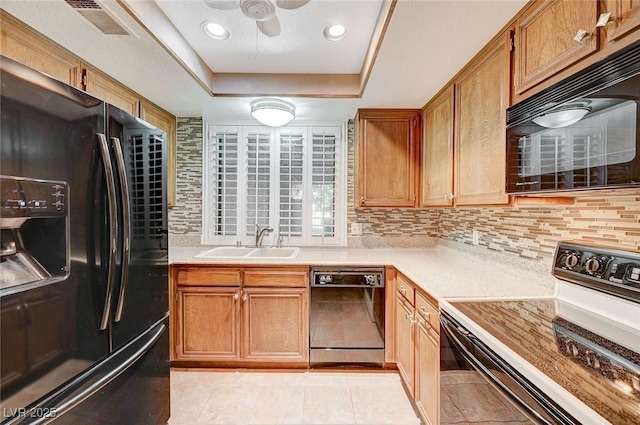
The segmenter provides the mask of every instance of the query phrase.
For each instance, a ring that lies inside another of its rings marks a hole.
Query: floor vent
[[[133,33],[129,30],[110,13],[108,12],[106,8],[99,3],[93,0],[65,0],[71,7],[75,9],[86,19],[90,22],[103,33],[109,35],[130,35]]]

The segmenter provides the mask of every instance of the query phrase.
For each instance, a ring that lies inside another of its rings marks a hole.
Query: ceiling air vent
[[[129,29],[107,10],[105,6],[93,0],[65,0],[71,7],[75,9],[86,19],[96,27],[103,33],[109,35],[130,35],[133,33]]]

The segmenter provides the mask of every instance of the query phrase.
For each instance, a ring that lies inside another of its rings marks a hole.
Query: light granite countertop
[[[205,264],[263,265],[355,266],[393,266],[423,289],[438,299],[471,298],[487,298],[534,297],[553,296],[555,289],[555,279],[550,273],[551,263],[545,269],[539,264],[506,254],[493,253],[477,254],[445,245],[439,245],[432,248],[416,249],[386,248],[302,248],[294,259],[270,259],[240,258],[218,259],[197,258],[193,256],[214,247],[208,246],[186,247],[169,247],[169,262],[174,265]]]

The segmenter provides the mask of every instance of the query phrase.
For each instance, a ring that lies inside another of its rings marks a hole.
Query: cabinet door
[[[240,355],[239,344],[239,335],[240,331],[239,322],[239,287],[212,287],[208,288],[192,287],[178,288],[177,294],[178,298],[177,319],[177,339],[176,348],[177,360],[238,360]]]
[[[611,42],[616,40],[634,30],[640,26],[640,0],[604,0],[604,8],[603,12],[611,12],[611,20],[606,26],[606,41]]]
[[[139,114],[140,100],[135,93],[111,79],[89,68],[85,68],[84,73],[84,77],[85,91],[96,97],[129,113],[137,117]]]
[[[417,408],[427,424],[434,425],[439,424],[440,397],[439,368],[439,338],[437,334],[430,325],[428,321],[418,316],[418,320],[416,340],[416,362],[415,385],[415,399]]]
[[[505,184],[506,174],[506,109],[509,105],[510,67],[510,34],[507,33],[491,44],[476,61],[471,63],[456,82],[456,161],[455,165],[456,205],[466,205],[506,204],[508,200]]]
[[[176,117],[146,101],[140,102],[140,118],[162,130],[167,134],[167,165],[168,193],[167,195],[169,208],[175,206],[176,162]]]
[[[66,52],[61,48],[27,27],[4,12],[0,10],[0,19],[2,24],[0,28],[0,53],[5,56],[46,74],[58,80],[75,87],[79,87],[81,68],[81,64],[79,60]]]
[[[243,353],[242,357],[248,360],[300,362],[307,362],[309,349],[308,318],[308,292],[306,288],[244,288],[242,297],[243,337]]]
[[[517,68],[515,86],[516,93],[520,94],[574,63],[597,51],[598,47],[597,35],[584,38],[581,43],[573,39],[580,29],[591,32],[596,30],[595,25],[597,18],[597,0],[576,1],[572,0],[547,0],[539,2],[524,13],[516,22],[516,64]]]
[[[423,129],[421,175],[421,206],[452,206],[453,182],[453,172],[454,168],[453,157],[454,89],[453,84],[426,106],[423,113],[422,125]]]
[[[416,202],[417,155],[419,143],[418,138],[419,110],[367,110],[358,111],[358,137],[359,141],[358,162],[358,205],[365,207],[416,207]]]
[[[412,397],[414,393],[414,340],[413,336],[414,310],[401,296],[396,296],[395,334],[396,342],[395,340],[397,368]]]

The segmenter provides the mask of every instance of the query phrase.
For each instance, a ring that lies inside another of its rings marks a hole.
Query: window
[[[276,129],[254,126],[223,126],[215,125],[209,127],[209,138],[205,146],[204,162],[203,231],[203,243],[233,246],[238,240],[244,245],[255,245],[256,224],[271,227],[275,230],[263,239],[264,246],[275,245],[279,236],[285,245],[311,246],[345,245],[346,199],[345,171],[343,165],[346,149],[341,141],[341,126],[313,127],[283,127]]]

